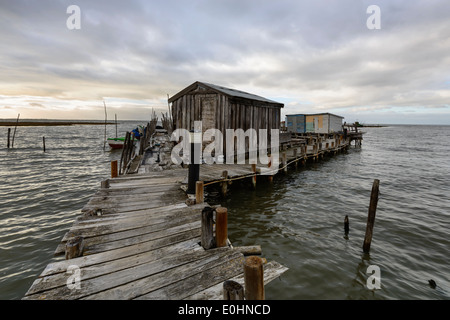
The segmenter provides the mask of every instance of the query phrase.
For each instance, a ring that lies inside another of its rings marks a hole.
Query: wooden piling
[[[344,228],[345,236],[347,237],[349,233],[349,220],[348,215],[346,215],[344,221]]]
[[[116,160],[112,161],[111,162],[111,178],[115,178],[118,177],[118,161]]]
[[[84,247],[84,241],[83,237],[79,236],[75,238],[67,241],[65,249],[65,259],[67,260],[79,257],[82,255]]]
[[[206,207],[202,210],[201,225],[201,244],[204,249],[207,250],[215,247],[215,242],[213,230],[213,214],[214,210],[210,207]]]
[[[282,165],[284,173],[287,173],[288,170],[287,165],[287,154],[288,153],[284,152],[282,154]]]
[[[269,154],[268,158],[269,158],[268,167],[271,171],[272,169],[272,156],[270,155]],[[273,181],[273,174],[269,173],[268,178],[268,180],[271,184]]]
[[[7,144],[7,146],[8,150],[10,147],[10,142],[11,128],[8,128]]]
[[[223,283],[223,299],[226,300],[244,300],[244,289],[242,285],[236,282],[231,280],[228,280]]]
[[[251,167],[252,165],[252,171],[254,174],[252,177],[252,182],[253,188],[256,188],[257,177],[256,172],[256,164],[252,164]]]
[[[108,179],[106,180],[101,181],[101,188],[105,189],[108,188],[109,188],[110,184],[109,186],[109,181]]]
[[[222,195],[225,196],[227,195],[228,183],[227,181],[223,181],[221,185],[222,191]],[[222,178],[224,179],[228,179],[228,170],[227,172],[226,170],[222,172]]]
[[[228,237],[227,230],[227,208],[221,207],[220,207],[216,209],[216,246],[219,247],[223,247],[227,246],[227,241]]]
[[[245,300],[265,300],[264,286],[263,260],[259,257],[251,256],[246,259],[244,265],[244,270]]]
[[[379,190],[379,180],[375,179],[373,183],[371,194],[370,203],[369,207],[367,223],[365,237],[363,245],[363,249],[364,253],[369,253],[373,234],[373,229],[374,225],[377,206]]]
[[[43,139],[43,152],[46,152],[45,138],[44,136]]]
[[[196,204],[200,204],[204,202],[204,186],[203,181],[197,181],[196,184],[196,189],[195,193],[196,199]]]

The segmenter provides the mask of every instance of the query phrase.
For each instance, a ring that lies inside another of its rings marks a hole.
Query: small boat
[[[119,149],[123,148],[124,143],[125,139],[125,137],[119,137],[115,138],[107,138],[107,141],[109,145],[112,149]]]
[[[125,141],[125,137],[116,137],[114,138],[107,138],[107,141],[109,145],[112,149],[119,149],[123,148]],[[132,137],[132,141],[135,142],[140,139],[140,137],[144,134],[139,131],[144,131],[144,130],[142,126],[138,126],[137,128],[131,131]]]

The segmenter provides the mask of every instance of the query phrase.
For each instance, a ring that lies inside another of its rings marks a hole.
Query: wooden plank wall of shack
[[[226,129],[242,129],[246,131],[249,129],[255,129],[259,139],[259,129],[268,129],[267,136],[267,140],[270,148],[270,129],[280,129],[281,108],[283,104],[274,102],[264,101],[244,97],[232,96],[206,88],[196,87],[189,91],[181,92],[169,100],[172,104],[172,116],[175,129],[181,128],[192,130],[194,126],[194,121],[202,121],[202,131],[213,128],[220,130],[223,134],[224,146],[226,145]],[[246,141],[246,147],[248,150],[248,141]],[[225,146],[224,148],[224,154],[226,153]]]

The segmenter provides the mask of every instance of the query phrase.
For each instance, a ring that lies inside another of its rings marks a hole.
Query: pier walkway
[[[244,285],[243,265],[245,255],[254,254],[256,246],[248,248],[235,248],[228,239],[228,246],[206,250],[201,245],[201,212],[207,203],[195,204],[192,198],[188,198],[182,187],[187,183],[188,170],[181,168],[155,172],[145,165],[133,165],[132,160],[127,169],[133,168],[131,173],[103,181],[100,188],[90,200],[56,249],[55,255],[65,255],[66,260],[50,263],[34,282],[23,299],[222,299],[223,282],[230,279]],[[279,167],[274,173],[286,171],[289,165],[299,165],[308,160],[316,161],[327,154],[334,154],[348,148],[353,140],[360,145],[361,133],[347,135],[311,135],[295,137],[281,146]],[[214,164],[200,166],[200,180],[206,185],[221,183],[225,192],[229,182],[235,179],[251,179],[255,184],[263,166],[255,165]],[[264,282],[267,283],[278,277],[288,269],[273,260],[264,264]]]
[[[187,174],[186,168],[155,173],[136,174],[109,179],[109,185],[103,185],[82,210],[82,214],[76,221],[61,241],[55,252],[56,256],[65,254],[68,259],[49,264],[28,290],[23,299],[222,299],[222,282],[231,279],[243,284],[243,268],[244,254],[242,248],[235,248],[230,244],[226,247],[204,250],[200,244],[201,230],[201,211],[207,204],[186,205],[186,195],[180,187]],[[264,280],[266,284],[288,269],[273,261],[264,265]],[[72,258],[68,257],[67,246],[81,240],[78,250],[81,256]]]

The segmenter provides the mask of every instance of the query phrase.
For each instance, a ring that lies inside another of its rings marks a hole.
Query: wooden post
[[[284,167],[283,171],[285,172],[283,173],[287,173],[288,170],[287,165],[287,154],[288,153],[284,152],[282,154],[282,166]]]
[[[214,210],[210,207],[206,207],[202,210],[202,214],[201,221],[202,221],[201,228],[201,244],[204,249],[207,250],[215,247],[215,241],[213,231],[213,214]]]
[[[228,183],[227,181],[223,181],[221,186],[222,188],[222,195],[225,196],[226,196],[227,193]],[[224,179],[228,179],[228,170],[227,172],[226,170],[222,172],[222,178]]]
[[[294,153],[295,164],[295,168],[299,167],[298,166],[298,149],[296,146],[293,151]]]
[[[10,140],[11,128],[8,128],[8,132],[7,143],[7,147],[9,150],[10,146]]]
[[[226,300],[244,300],[244,289],[242,285],[236,282],[231,280],[228,280],[223,283],[223,299]]]
[[[108,188],[109,188],[110,184],[109,186],[109,181],[108,179],[106,180],[101,181],[101,188],[105,189]]]
[[[14,131],[12,139],[11,147],[14,148],[14,143],[16,131],[19,120],[20,115],[19,113],[16,121],[16,124],[14,130]]]
[[[269,158],[268,167],[271,171],[272,169],[272,155],[269,155],[268,158]],[[273,181],[273,174],[269,174],[268,176],[268,180],[271,184]]]
[[[216,246],[219,247],[223,247],[227,246],[227,241],[228,237],[227,230],[227,208],[221,207],[220,207],[216,209]]]
[[[44,136],[43,139],[43,152],[46,152],[45,138]]]
[[[245,293],[245,300],[265,300],[264,287],[263,259],[255,256],[251,256],[246,259],[244,265],[244,271]]]
[[[364,238],[363,249],[364,253],[369,253],[371,244],[375,219],[379,190],[379,180],[375,179],[373,183],[368,214],[367,224],[366,229],[365,240]]]
[[[83,237],[79,236],[75,238],[67,241],[65,249],[65,259],[67,260],[81,256],[83,252],[84,246],[84,241]]]
[[[349,231],[349,220],[348,215],[346,215],[344,221],[344,225],[345,237],[348,237]]]
[[[200,204],[204,202],[204,186],[203,181],[197,181],[196,184],[196,189],[195,193],[196,199],[196,204]]]
[[[257,177],[256,172],[256,164],[252,164],[251,167],[252,165],[252,171],[254,174],[252,177],[252,182],[253,188],[256,188]]]
[[[111,178],[115,178],[118,177],[118,161],[116,160],[112,161],[111,162]]]

